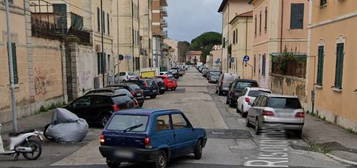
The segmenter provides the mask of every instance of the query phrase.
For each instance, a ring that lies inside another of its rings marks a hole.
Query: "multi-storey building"
[[[357,42],[357,33],[355,28],[357,27],[357,1],[345,0],[310,0],[310,6],[311,12],[309,30],[309,41],[308,52],[309,54],[307,70],[307,87],[306,92],[308,96],[309,103],[309,109],[329,121],[350,129],[357,131],[357,117],[356,113],[357,105],[357,79],[356,75],[357,71],[354,66],[357,61],[357,49],[354,47]]]
[[[229,72],[236,73],[234,68],[232,68],[232,64],[234,64],[236,55],[232,55],[232,48],[233,38],[232,34],[233,30],[232,26],[230,23],[235,17],[244,13],[246,13],[252,10],[252,5],[248,4],[248,0],[223,0],[218,10],[218,12],[222,13],[222,62],[221,67],[223,72]]]
[[[262,87],[272,88],[274,92],[285,94],[297,95],[305,101],[305,72],[307,40],[307,27],[309,11],[309,1],[303,0],[252,0],[248,2],[254,6],[253,13],[254,31],[253,54],[251,59],[254,67],[254,70],[257,74],[257,79]]]
[[[166,16],[167,18],[167,13],[166,8],[167,4],[166,0],[152,0],[152,9],[151,7],[152,13],[152,38],[153,64],[154,67],[159,67],[163,66],[163,61],[162,63],[161,58],[163,55],[162,51],[163,45],[163,40],[167,37],[167,33],[165,29],[166,29],[167,25],[165,18]]]

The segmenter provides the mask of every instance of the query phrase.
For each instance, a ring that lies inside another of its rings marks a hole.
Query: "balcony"
[[[160,0],[160,6],[168,6],[167,1],[168,0]]]
[[[165,19],[162,19],[161,22],[160,26],[161,24],[161,28],[167,28],[168,25]]]
[[[167,9],[163,7],[161,7],[161,17],[167,17],[168,16]]]

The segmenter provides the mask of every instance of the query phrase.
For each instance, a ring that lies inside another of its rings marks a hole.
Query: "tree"
[[[220,45],[222,36],[220,33],[214,32],[207,32],[200,35],[191,41],[191,44],[190,49],[193,50],[197,50],[202,51],[201,60],[203,60],[204,63],[206,63],[206,59],[207,55],[209,55],[214,45]]]

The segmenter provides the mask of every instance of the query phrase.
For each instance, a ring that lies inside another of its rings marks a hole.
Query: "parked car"
[[[160,94],[164,94],[166,90],[166,88],[164,82],[162,78],[154,77],[153,80],[155,81],[159,88],[159,92]]]
[[[229,89],[229,85],[236,79],[236,76],[230,73],[224,73],[222,74],[221,74],[218,80],[218,82],[216,88],[216,93],[218,93],[218,95],[225,95],[227,94]]]
[[[208,82],[211,83],[217,83],[219,78],[221,74],[221,73],[222,72],[218,71],[212,70],[214,71],[209,71],[208,75],[207,76]]]
[[[153,163],[155,168],[166,168],[169,160],[193,153],[195,159],[201,159],[202,155],[202,150],[206,144],[207,138],[205,130],[200,128],[194,128],[186,116],[181,111],[175,110],[140,109],[139,109],[135,110],[131,110],[121,111],[114,114],[100,136],[100,145],[99,150],[102,156],[106,158],[107,165],[111,168],[118,167],[122,162],[147,163]]]
[[[166,90],[176,90],[177,86],[178,88],[177,81],[175,78],[167,76],[168,75],[160,75],[162,76],[157,76],[162,79],[163,79]]]
[[[179,75],[182,76],[185,74],[185,69],[186,68],[182,67],[177,68],[179,69]]]
[[[230,106],[231,107],[235,107],[236,109],[237,103],[237,99],[241,96],[244,89],[248,87],[258,87],[258,85],[257,81],[253,80],[243,79],[237,79],[231,83],[229,87],[229,90],[227,94],[226,104],[229,104]]]
[[[290,131],[295,131],[297,135],[301,136],[304,124],[305,114],[303,109],[297,96],[293,96],[277,95],[260,95],[254,102],[252,106],[248,111],[247,122],[247,126],[250,127],[254,126],[256,134],[259,134],[262,129],[271,129],[269,128],[278,129],[282,129]]]
[[[169,71],[173,76],[174,77],[177,79],[179,79],[179,73],[177,69],[170,69]]]
[[[209,72],[209,69],[208,68],[204,68],[202,71],[202,76],[205,77],[206,77],[208,72]]]
[[[246,117],[247,115],[248,110],[250,109],[256,98],[257,97],[263,94],[271,94],[272,92],[271,90],[263,88],[252,87],[248,87],[242,92],[242,96],[240,96],[237,100],[237,112],[240,112],[242,116],[242,117]]]
[[[113,88],[117,88],[115,87],[123,88],[127,89],[136,99],[138,101],[139,107],[142,107],[145,101],[144,93],[143,89],[140,88],[137,84],[133,83],[122,83],[115,85],[110,85],[106,87]]]
[[[143,88],[144,93],[144,97],[156,98],[159,93],[158,87],[154,81],[153,80],[145,79],[142,79],[138,80],[131,80],[124,82],[127,83],[134,83],[138,85],[142,90]]]
[[[63,108],[67,109],[77,115],[81,118],[85,119],[89,124],[101,124],[99,125],[104,126],[110,118],[113,113],[121,110],[128,109],[137,108],[138,106],[134,100],[124,94],[119,95],[106,92],[108,93],[91,93],[78,98],[73,101],[68,105]]]
[[[117,83],[119,83],[123,81],[132,80],[138,80],[139,78],[139,76],[131,72],[119,72],[119,73],[115,75],[115,79]]]

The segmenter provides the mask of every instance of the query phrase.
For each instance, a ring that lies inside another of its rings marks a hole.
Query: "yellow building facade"
[[[344,127],[357,131],[357,115],[356,111],[357,107],[357,81],[355,64],[357,61],[357,50],[355,46],[357,43],[357,34],[356,30],[357,24],[357,1],[352,0],[329,0],[324,3],[318,0],[312,0],[310,5],[312,14],[309,29],[309,38],[310,44],[308,50],[310,57],[308,58],[307,81],[307,87],[306,92],[309,102],[309,109],[313,111],[322,117],[329,121]]]

